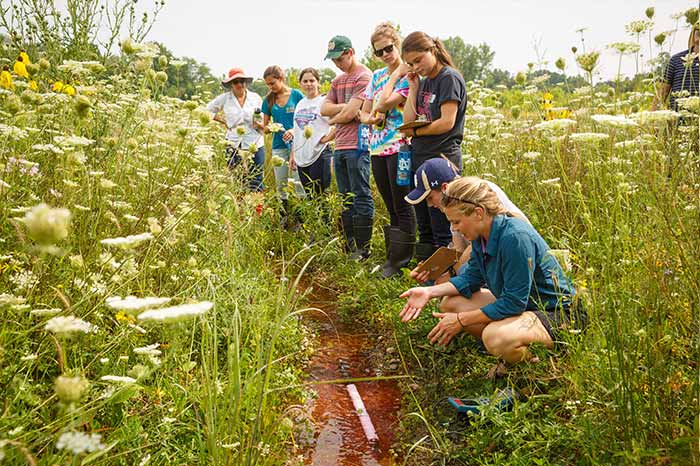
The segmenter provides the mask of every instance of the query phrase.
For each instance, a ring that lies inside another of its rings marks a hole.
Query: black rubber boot
[[[352,254],[351,259],[354,260],[364,261],[370,256],[370,245],[372,234],[373,217],[357,216],[352,217],[353,226],[353,230],[356,248],[354,253]]]
[[[383,229],[384,240],[386,256],[386,261],[385,265],[388,263],[390,255],[390,247],[391,237],[390,233],[391,229],[391,225],[386,225],[382,227]]]
[[[382,268],[382,277],[389,278],[401,274],[401,268],[406,267],[412,259],[416,243],[414,234],[406,233],[394,226],[390,231],[390,248],[389,259]]]
[[[343,232],[345,243],[344,249],[346,253],[350,253],[354,252],[356,248],[355,243],[353,227],[353,220],[351,216],[347,215],[341,215],[340,227],[342,232]]]
[[[438,248],[431,244],[423,243],[417,243],[415,246],[415,257],[419,262],[424,261],[430,257]]]

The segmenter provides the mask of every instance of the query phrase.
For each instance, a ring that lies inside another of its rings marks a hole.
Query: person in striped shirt
[[[691,31],[688,42],[688,49],[678,53],[672,56],[667,66],[663,77],[658,89],[652,105],[652,110],[657,110],[660,106],[664,106],[670,95],[670,103],[669,108],[673,110],[679,110],[676,102],[678,95],[684,91],[688,92],[690,96],[695,96],[699,94],[699,70],[700,64],[698,59],[700,32],[696,24]]]

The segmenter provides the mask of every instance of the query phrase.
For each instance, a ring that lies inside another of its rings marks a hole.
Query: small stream
[[[395,461],[390,451],[394,438],[401,395],[395,379],[355,383],[376,430],[379,440],[376,445],[369,445],[345,384],[319,384],[313,386],[319,396],[309,405],[309,415],[315,427],[313,443],[305,453],[305,464],[319,466],[330,466],[334,465],[353,466],[394,465]],[[327,316],[320,313],[308,313],[306,319],[319,329],[320,341],[318,349],[311,359],[308,369],[309,380],[318,381],[377,376],[372,354],[384,349],[376,347],[366,329],[360,326],[341,322],[337,315],[335,302],[332,293],[314,288],[309,306],[324,310]]]

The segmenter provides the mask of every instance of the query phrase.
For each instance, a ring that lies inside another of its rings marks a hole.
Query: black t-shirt
[[[417,115],[424,115],[428,121],[435,121],[441,117],[441,105],[446,102],[453,101],[457,102],[458,106],[455,123],[452,129],[445,133],[438,135],[420,136],[412,138],[411,142],[413,153],[420,158],[430,158],[441,154],[450,155],[459,154],[464,130],[464,122],[467,100],[466,86],[463,78],[460,73],[448,66],[444,66],[434,79],[426,78],[421,80],[417,96],[416,109]]]

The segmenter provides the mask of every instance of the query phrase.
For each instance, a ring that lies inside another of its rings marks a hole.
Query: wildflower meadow
[[[640,62],[638,79],[601,82],[595,74],[599,53],[618,53],[621,60],[634,60],[642,46],[651,57],[668,57],[672,33],[684,41],[688,25],[697,23],[697,9],[679,14],[677,32],[654,31],[654,10],[626,27],[632,41],[560,58],[555,65],[568,79],[553,85],[532,66],[517,74],[512,85],[486,86],[484,82],[469,81],[462,172],[499,183],[553,248],[564,250],[591,321],[584,332],[571,332],[559,348],[535,350],[542,362],[511,370],[505,379],[485,381],[484,374],[496,359],[478,353],[473,338],[459,338],[446,349],[429,345],[425,336],[435,322],[429,311],[411,325],[399,322],[400,292],[412,285],[409,276],[379,281],[375,269],[385,260],[378,232],[367,263],[349,262],[327,213],[339,214],[342,202],[334,191],[318,201],[295,201],[304,225],[294,232],[280,229],[275,189],[250,194],[240,174],[226,168],[224,133],[204,106],[219,91],[216,79],[179,83],[189,65],[148,41],[148,31],[164,4],[160,2],[141,19],[130,1],[105,2],[112,37],[96,39],[98,2],[71,1],[67,18],[30,0],[0,1],[0,60],[0,193],[0,464],[207,465],[304,465],[298,432],[312,424],[304,405],[315,396],[304,368],[318,347],[317,331],[306,319],[316,289],[328,288],[337,301],[339,315],[371,333],[377,358],[397,358],[378,378],[396,378],[402,395],[391,464],[699,464],[700,211],[699,96],[680,95],[680,110],[651,110],[659,68]],[[447,395],[488,395],[508,385],[522,393],[511,411],[486,410],[479,416],[458,419],[445,402]],[[268,149],[265,182],[272,187],[272,161]]]

